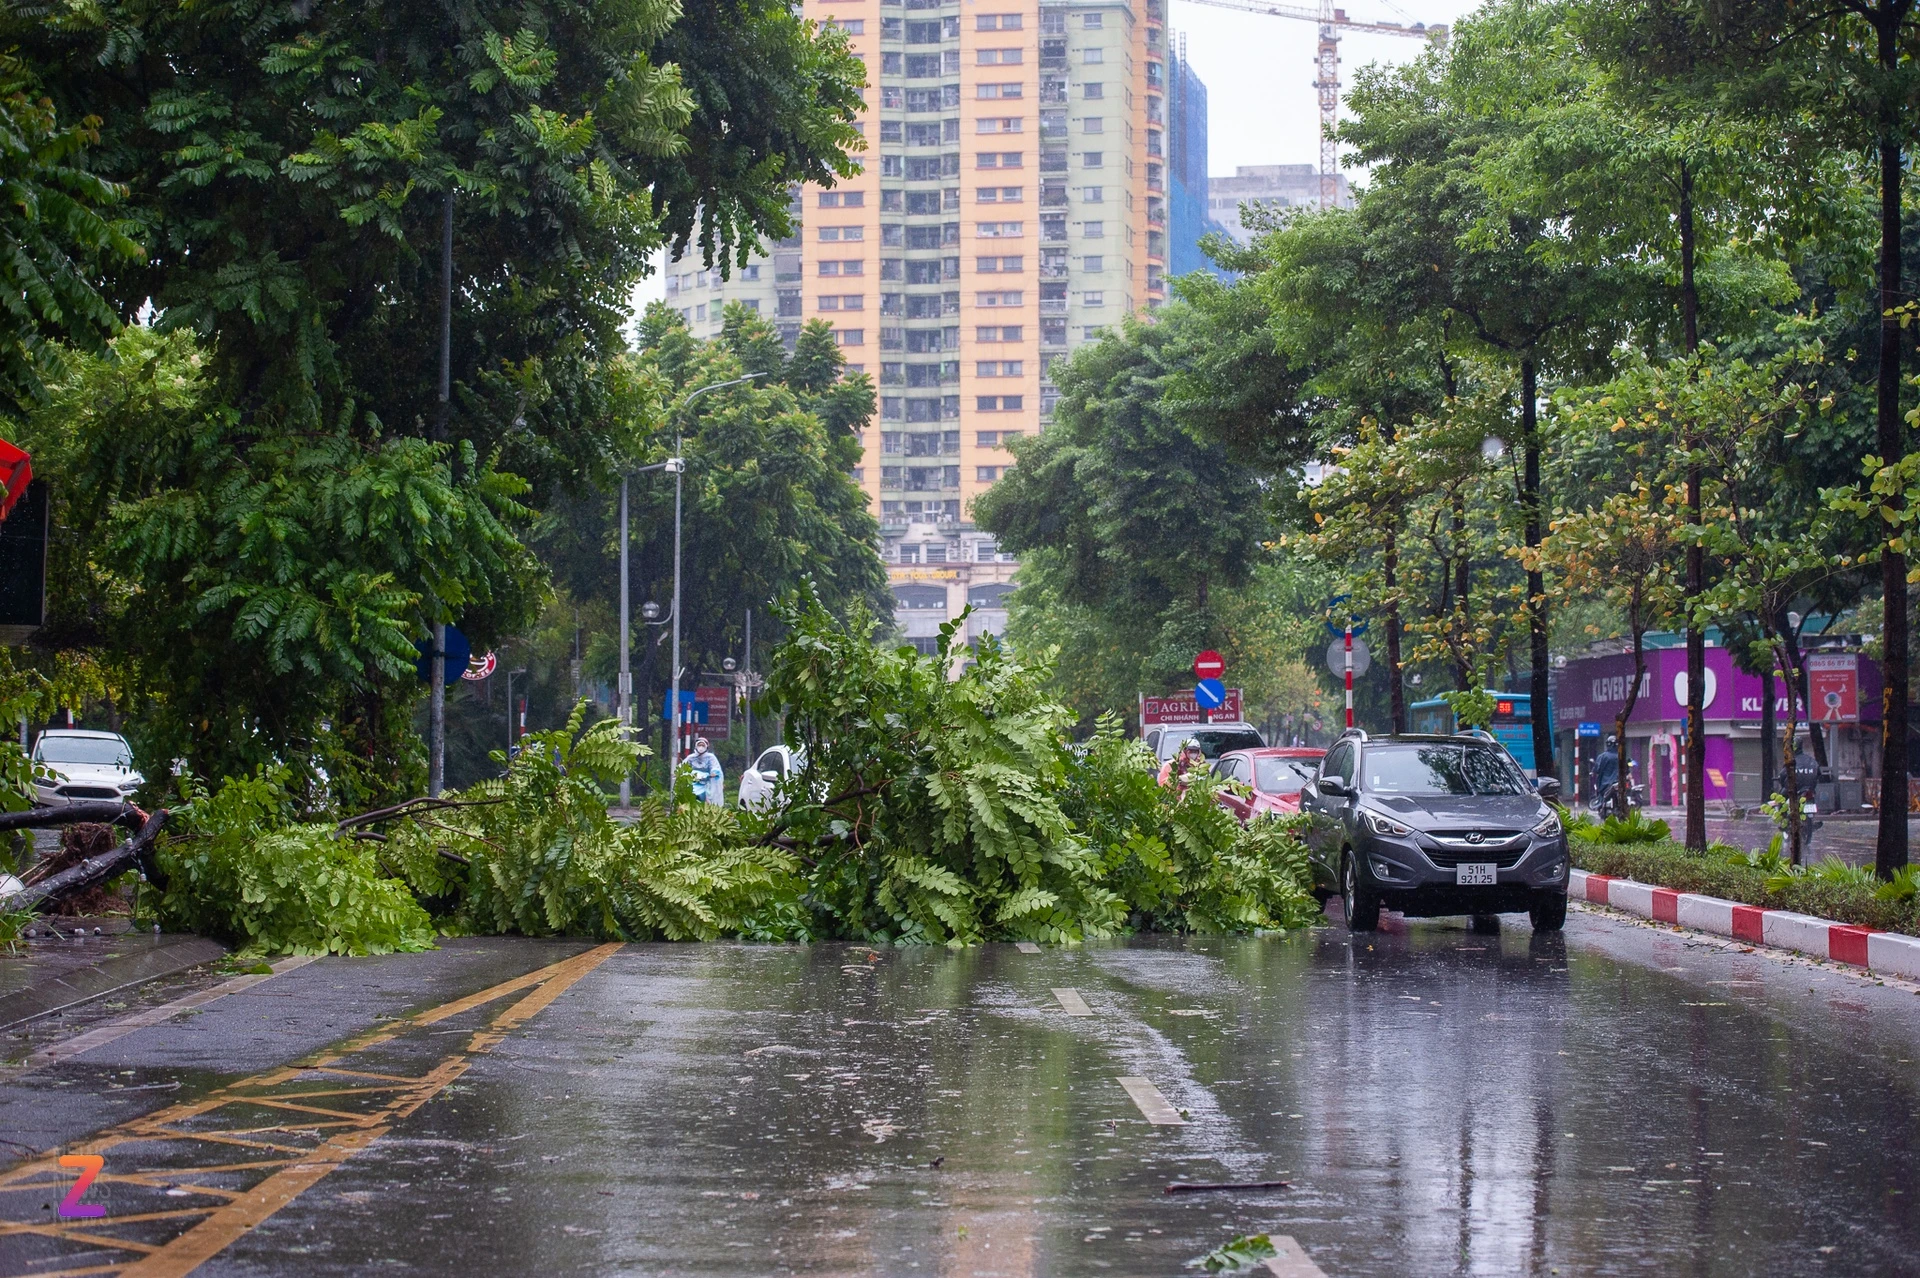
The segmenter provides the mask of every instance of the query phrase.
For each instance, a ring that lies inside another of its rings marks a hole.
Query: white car
[[[54,729],[41,733],[32,752],[32,761],[54,773],[52,779],[35,781],[35,799],[38,806],[59,807],[81,802],[124,800],[144,783],[144,777],[134,769],[131,747],[124,737],[116,733],[75,729]]]
[[[805,758],[804,751],[795,751],[782,744],[769,747],[749,768],[742,772],[738,786],[738,801],[741,808],[762,809],[772,802],[775,789],[795,771],[804,766]]]

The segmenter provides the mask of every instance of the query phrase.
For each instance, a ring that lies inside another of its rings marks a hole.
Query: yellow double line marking
[[[113,1273],[128,1278],[169,1278],[189,1274],[389,1131],[464,1073],[474,1056],[488,1051],[617,951],[619,944],[604,944],[557,963],[347,1039],[322,1054],[233,1083],[195,1101],[167,1107],[0,1175],[0,1195],[29,1193],[36,1199],[65,1186],[69,1177],[57,1165],[61,1153],[101,1154],[135,1142],[195,1142],[230,1156],[237,1149],[249,1151],[249,1161],[101,1174],[98,1182],[189,1190],[191,1195],[225,1200],[220,1204],[103,1218],[81,1224],[0,1217],[0,1238],[38,1235],[84,1248],[81,1267],[53,1270],[39,1268],[53,1258],[43,1256],[23,1270],[40,1278]],[[474,1010],[524,990],[528,991],[424,1075],[412,1077],[346,1067],[349,1059],[412,1031]],[[103,1232],[112,1227],[194,1217],[199,1221],[164,1243],[152,1243]],[[192,1182],[196,1177],[270,1169],[264,1180],[242,1192]],[[256,1118],[234,1114],[235,1124],[212,1130],[184,1130],[181,1124],[213,1115],[227,1106],[256,1111]],[[311,1103],[332,1098],[383,1096],[372,1109],[358,1111]],[[286,1123],[257,1125],[259,1108],[289,1112]],[[317,1145],[297,1143],[330,1131]],[[99,1253],[116,1251],[132,1257],[117,1259]],[[366,1080],[352,1086],[337,1086],[342,1080]],[[288,1087],[300,1081],[324,1086]]]

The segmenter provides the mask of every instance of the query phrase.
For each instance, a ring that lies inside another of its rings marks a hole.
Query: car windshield
[[[43,737],[39,743],[39,756],[44,762],[111,766],[125,768],[131,767],[132,760],[129,748],[124,741],[116,738],[102,738],[51,736]]]
[[[1305,783],[1316,775],[1318,765],[1317,760],[1299,758],[1268,757],[1256,759],[1256,787],[1261,793],[1285,795],[1299,793]]]
[[[1447,743],[1371,745],[1364,750],[1364,788],[1369,792],[1414,796],[1469,795],[1522,795],[1532,792],[1525,778],[1504,752],[1485,746]]]
[[[1171,734],[1163,741],[1163,757],[1170,757],[1182,746],[1190,743],[1198,746],[1206,759],[1210,761],[1218,758],[1221,754],[1244,749],[1259,748],[1265,744],[1256,733],[1248,729],[1201,729],[1179,734]]]

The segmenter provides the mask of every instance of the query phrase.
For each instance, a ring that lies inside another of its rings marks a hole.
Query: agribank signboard
[[[1231,722],[1243,720],[1242,689],[1228,688],[1223,705],[1204,713],[1191,692],[1162,697],[1143,696],[1140,703],[1142,728],[1164,725],[1186,725],[1207,722]]]

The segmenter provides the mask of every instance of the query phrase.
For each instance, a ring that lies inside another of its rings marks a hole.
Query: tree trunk
[[[1557,776],[1553,751],[1553,726],[1548,696],[1551,676],[1544,574],[1536,556],[1526,574],[1531,651],[1531,721],[1537,777]],[[1542,539],[1541,458],[1537,412],[1537,368],[1530,356],[1521,361],[1522,430],[1524,455],[1523,482],[1524,541],[1529,550],[1537,550]]]
[[[1387,671],[1390,693],[1390,711],[1392,730],[1395,734],[1407,732],[1405,700],[1401,662],[1401,625],[1397,594],[1398,558],[1396,533],[1389,527],[1386,531],[1383,559],[1383,571],[1387,606],[1385,624]]]
[[[1908,717],[1909,641],[1905,555],[1887,544],[1880,555],[1883,596],[1883,738],[1881,758],[1882,794],[1876,844],[1876,873],[1885,880],[1908,864]],[[1880,107],[1879,132],[1881,203],[1880,290],[1881,322],[1877,396],[1877,444],[1882,463],[1891,467],[1904,454],[1904,427],[1900,412],[1900,325],[1894,309],[1901,305],[1902,154],[1899,143],[1900,105],[1886,89]],[[1880,67],[1890,83],[1898,73],[1899,39],[1907,6],[1903,5],[1876,24]],[[1882,496],[1881,501],[1898,512],[1902,499],[1897,491]]]
[[[1762,699],[1761,732],[1762,749],[1761,768],[1761,799],[1763,803],[1771,799],[1777,778],[1775,763],[1776,693],[1770,656],[1766,663],[1767,668],[1762,674]]]
[[[1802,802],[1798,784],[1796,751],[1798,690],[1793,677],[1794,666],[1784,643],[1776,648],[1776,664],[1783,672],[1787,681],[1787,718],[1782,739],[1783,771],[1787,809],[1787,839],[1790,864],[1797,866],[1803,863],[1804,828]]]
[[[1640,689],[1646,679],[1644,644],[1644,631],[1636,624],[1633,634],[1634,673],[1626,695],[1625,702],[1616,722],[1616,738],[1619,744],[1620,772],[1615,794],[1615,815],[1624,822],[1630,815],[1631,775],[1631,758],[1627,750],[1627,722],[1637,703]]]
[[[1685,778],[1685,846],[1692,851],[1704,851],[1707,843],[1705,823],[1705,662],[1704,633],[1695,611],[1704,589],[1704,549],[1694,540],[1685,551],[1686,654],[1687,680]],[[1683,160],[1680,175],[1681,306],[1685,352],[1690,359],[1697,355],[1699,343],[1698,318],[1699,302],[1695,271],[1697,243],[1694,219],[1693,174]],[[1686,522],[1697,529],[1702,519],[1701,492],[1702,468],[1692,455],[1697,446],[1690,421],[1683,443],[1689,454],[1686,476]]]

